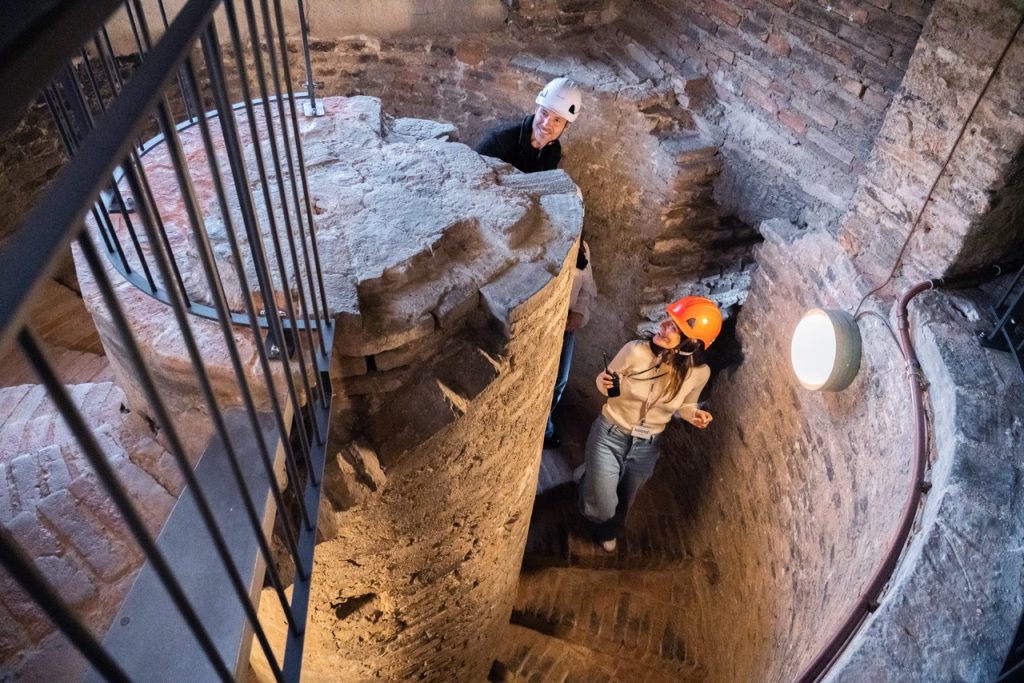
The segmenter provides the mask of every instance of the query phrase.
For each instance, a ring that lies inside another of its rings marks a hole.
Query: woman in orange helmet
[[[613,552],[627,512],[640,488],[651,476],[658,457],[661,434],[674,414],[702,430],[712,421],[712,414],[697,407],[697,400],[710,375],[710,369],[703,363],[703,354],[720,332],[723,320],[718,306],[705,297],[689,296],[673,303],[666,308],[667,315],[651,338],[626,343],[596,380],[597,388],[605,397],[617,383],[620,393],[609,398],[590,430],[586,446],[585,464],[579,490],[581,512],[595,525],[595,539],[606,552]]]

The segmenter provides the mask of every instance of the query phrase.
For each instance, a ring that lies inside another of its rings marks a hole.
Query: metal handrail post
[[[308,39],[309,27],[306,19],[303,0],[297,0],[298,15],[300,21],[303,51],[306,73],[306,79],[305,83],[308,100],[303,106],[304,116],[324,116],[324,111],[323,103],[317,103],[315,95],[316,84],[313,78],[311,59]]]

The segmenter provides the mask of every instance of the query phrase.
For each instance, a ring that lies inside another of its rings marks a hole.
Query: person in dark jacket
[[[538,108],[519,123],[492,129],[476,148],[478,154],[498,158],[525,173],[553,170],[558,167],[561,157],[561,146],[558,139],[569,125],[577,119],[581,108],[581,94],[578,85],[568,78],[560,77],[552,80],[538,94],[535,101]],[[565,328],[551,407],[546,425],[543,444],[544,448],[557,448],[561,442],[556,432],[552,416],[567,385],[575,342],[575,331],[586,322],[590,303],[596,295],[586,242],[580,243],[570,305]]]
[[[561,146],[558,139],[569,124],[575,121],[580,111],[581,101],[580,88],[572,81],[563,77],[552,79],[541,91],[536,98],[537,110],[516,124],[501,126],[491,130],[475,149],[479,154],[500,159],[526,173],[551,170],[557,168],[561,158]]]

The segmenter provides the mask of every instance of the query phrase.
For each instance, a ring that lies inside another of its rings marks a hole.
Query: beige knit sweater
[[[648,341],[633,341],[624,345],[609,364],[609,370],[619,373],[621,394],[606,401],[602,414],[609,421],[627,432],[640,422],[645,403],[647,407],[644,423],[655,434],[662,432],[674,413],[683,419],[692,422],[695,414],[700,393],[710,377],[710,368],[704,364],[693,368],[675,397],[670,399],[664,396],[668,384],[667,367],[654,368],[659,359],[651,352]],[[603,395],[608,394],[598,382],[598,389]]]

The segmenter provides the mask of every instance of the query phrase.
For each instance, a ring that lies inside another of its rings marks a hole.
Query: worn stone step
[[[659,224],[658,237],[660,239],[687,236],[693,239],[703,239],[708,235],[714,235],[720,231],[721,225],[718,207],[713,205],[703,205],[694,207],[675,207],[673,211],[663,217]]]
[[[509,626],[498,659],[505,677],[491,678],[501,681],[527,680],[548,683],[611,683],[619,681],[647,681],[653,683],[681,683],[702,680],[698,677],[682,678],[670,673],[665,673],[622,657],[608,654],[546,635],[532,629],[513,624]]]
[[[100,634],[110,622],[141,563],[141,553],[62,417],[56,414],[42,386],[30,385],[0,389],[0,524],[6,528],[89,628]],[[168,454],[142,417],[122,411],[123,393],[110,382],[68,386],[72,399],[150,532],[156,534],[175,501]],[[11,609],[12,619],[0,619],[0,643],[20,638],[23,670],[37,672],[39,680],[79,680],[81,661],[69,660],[51,622],[13,587],[10,577],[0,573],[0,590]]]
[[[610,570],[644,568],[660,568],[674,566],[689,559],[689,554],[672,516],[661,513],[653,502],[653,486],[642,489],[632,510],[615,552],[608,554],[593,542],[591,527],[577,510],[575,484],[570,483],[549,491],[536,499],[523,562],[525,568],[554,567],[572,567]]]
[[[107,381],[113,377],[103,356],[104,352],[93,322],[78,293],[52,280],[45,280],[32,303],[28,326],[41,341],[50,363],[63,381],[70,384],[89,382]],[[14,343],[0,351],[0,388],[38,383],[38,376]]]
[[[679,191],[693,190],[692,185],[713,183],[722,171],[723,162],[721,158],[717,156],[703,160],[681,163],[677,164],[678,171],[675,177],[675,189]]]
[[[604,45],[600,51],[600,58],[606,64],[615,72],[624,83],[632,85],[636,85],[647,79],[642,68],[639,67],[619,46]]]
[[[42,385],[30,384],[22,384],[8,387],[0,388],[0,431],[9,422],[18,422],[31,419],[37,410],[53,410],[46,391]]]
[[[30,318],[30,324],[39,336],[45,341],[54,346],[102,355],[103,350],[91,316],[78,293],[52,280],[45,280],[33,302]]]
[[[671,22],[674,18],[669,15],[658,17],[651,13],[647,5],[639,6],[633,5],[618,24],[620,32],[636,43],[643,46],[646,52],[653,57],[660,68],[668,75],[697,73],[697,67],[690,63],[690,58],[679,49],[676,38],[672,33]]]
[[[524,573],[521,577],[517,597],[513,607],[512,622],[594,650],[627,658],[655,670],[676,676],[678,680],[690,680],[701,675],[701,668],[692,656],[684,635],[691,628],[695,597],[692,571],[699,568],[695,566],[688,570],[662,571],[629,571],[616,574],[575,569],[550,568]]]
[[[720,148],[700,135],[686,134],[681,134],[665,139],[662,144],[663,148],[673,155],[676,164],[685,164],[706,161],[719,155]]]
[[[663,78],[667,75],[659,63],[658,57],[640,43],[634,40],[625,32],[621,30],[616,33],[621,39],[626,55],[643,70],[647,77],[655,81]]]

